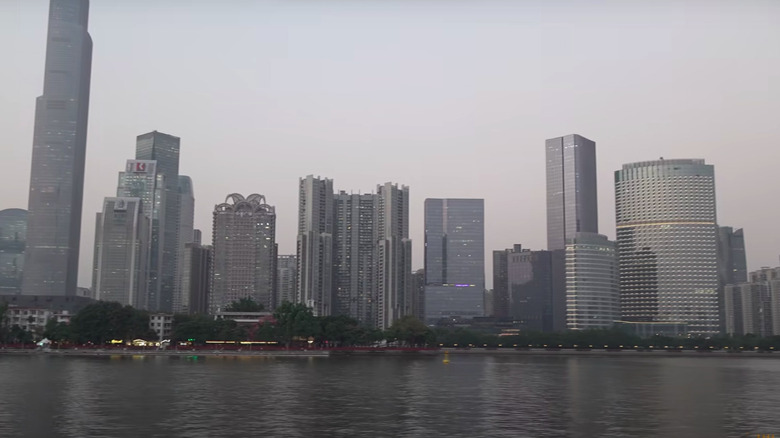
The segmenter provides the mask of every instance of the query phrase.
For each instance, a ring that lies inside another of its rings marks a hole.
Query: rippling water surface
[[[196,360],[164,357],[88,358],[37,356],[0,356],[0,437],[207,437],[230,436],[309,437],[345,436],[554,437],[716,437],[780,433],[780,360],[754,358],[651,358],[452,355],[450,364],[443,364],[440,357],[259,358],[200,358]]]

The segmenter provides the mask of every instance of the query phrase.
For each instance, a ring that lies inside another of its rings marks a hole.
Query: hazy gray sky
[[[615,237],[613,172],[625,163],[659,158],[704,158],[716,168],[719,223],[746,229],[749,269],[777,265],[780,251],[778,170],[780,153],[780,1],[540,1],[442,0],[264,1],[92,0],[89,27],[94,46],[79,285],[90,287],[95,218],[104,196],[114,196],[117,174],[134,155],[135,136],[156,129],[182,138],[181,172],[193,178],[196,200],[195,224],[211,242],[211,210],[230,193],[262,193],[276,207],[279,253],[295,253],[298,177],[310,174],[333,178],[336,189],[368,192],[387,180],[410,185],[414,268],[423,266],[423,200],[428,197],[480,197],[486,199],[486,253],[516,244],[543,250],[546,241],[544,139],[576,132],[597,142],[600,232]],[[0,209],[27,206],[35,99],[42,91],[48,0],[4,0],[0,2],[0,41],[5,41],[0,72],[0,129],[4,172],[0,178]],[[493,268],[487,256],[488,283]]]

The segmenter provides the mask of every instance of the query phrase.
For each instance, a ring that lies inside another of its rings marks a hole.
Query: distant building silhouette
[[[515,244],[513,248],[493,252],[494,274],[494,303],[496,316],[513,318],[522,330],[551,332],[553,328],[552,311],[553,275],[552,268],[552,251],[532,251],[528,249],[523,249],[521,245]]]
[[[77,287],[88,113],[91,74],[92,40],[87,30],[89,7],[89,0],[50,0],[43,94],[36,100],[36,108],[28,208],[28,228],[22,287],[22,293],[26,295],[66,295],[75,296]]]
[[[207,314],[209,311],[209,305],[211,281],[211,273],[213,257],[213,250],[212,246],[204,246],[198,241],[185,244],[185,248],[182,257],[182,272],[181,289],[182,297],[178,312],[192,314]]]

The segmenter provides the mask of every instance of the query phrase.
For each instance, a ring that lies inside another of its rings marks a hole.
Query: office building
[[[744,335],[751,334],[764,337],[780,335],[780,268],[765,268],[750,273],[748,281],[736,284],[732,284],[724,286],[724,297],[725,333],[729,335]]]
[[[722,226],[718,228],[718,249],[719,275],[721,284],[737,284],[747,282],[748,278],[746,256],[744,229],[733,229],[732,227]]]
[[[299,216],[297,240],[297,272],[296,301],[302,303],[311,308],[315,316],[327,316],[332,314],[333,288],[333,235],[334,229],[333,198],[333,180],[317,178],[310,175],[299,180]]]
[[[75,295],[77,283],[87,129],[92,53],[92,40],[87,30],[89,7],[89,0],[50,0],[43,93],[36,101],[27,224],[28,228],[22,286],[22,293],[26,295]]]
[[[180,202],[179,187],[179,164],[180,138],[170,135],[154,131],[138,136],[136,142],[136,160],[156,160],[156,171],[164,177],[163,196],[164,200],[163,205],[164,210],[162,231],[163,247],[162,253],[159,296],[150,305],[150,311],[171,312],[173,307],[173,298],[177,280],[178,256],[180,251],[179,242]]]
[[[515,244],[513,248],[493,252],[494,272],[494,312],[496,316],[510,318],[514,320],[520,329],[530,331],[540,331],[549,332],[553,330],[552,309],[553,273],[552,268],[552,251],[534,251],[527,249],[523,249],[521,245]]]
[[[412,273],[411,280],[411,284],[413,300],[413,305],[411,314],[421,321],[425,321],[425,273],[424,269],[418,269]]]
[[[389,328],[393,322],[402,317],[411,314],[412,308],[411,268],[412,248],[412,242],[409,238],[409,188],[388,182],[377,186],[377,223],[376,227],[377,257],[376,276],[377,312],[376,327],[385,330]]]
[[[624,165],[615,175],[617,241],[619,258],[620,286],[622,319],[631,322],[677,322],[687,324],[690,334],[709,336],[719,333],[718,274],[718,229],[716,223],[714,168],[700,159],[661,159]]]
[[[199,242],[186,243],[182,258],[181,300],[175,313],[198,314],[207,314],[209,310],[209,298],[210,294],[211,270],[213,254],[212,246],[203,246]]]
[[[149,219],[143,212],[143,202],[140,198],[120,197],[109,197],[104,199],[103,210],[96,215],[95,247],[94,251],[92,287],[95,299],[103,301],[112,301],[142,309],[147,308],[147,290],[148,280],[147,275],[149,239]]]
[[[334,208],[335,212],[334,225],[334,271],[335,279],[334,314],[351,316],[362,324],[374,326],[377,316],[377,305],[375,273],[377,266],[377,248],[378,196],[374,194],[348,194],[342,191],[334,196]]]
[[[165,205],[164,176],[157,171],[157,162],[153,160],[127,160],[124,172],[119,173],[117,192],[117,197],[131,197],[140,198],[142,202],[141,212],[147,217],[150,225],[147,230],[149,234],[147,239],[149,243],[146,271],[148,280],[147,289],[147,296],[144,301],[148,308],[158,308],[160,296],[164,229],[165,225]]]
[[[484,262],[484,199],[425,199],[425,274],[426,278],[425,295],[426,322],[432,324],[443,318],[456,319],[468,319],[484,316],[485,267]]]
[[[593,233],[580,232],[567,240],[566,253],[567,329],[572,330],[602,329],[611,328],[614,322],[620,320],[620,306],[618,272],[615,243],[608,240],[606,236]]]
[[[24,255],[26,243],[27,227],[27,210],[13,208],[11,209],[0,210],[0,295],[17,294],[21,292],[22,275],[24,266]]]
[[[297,257],[294,255],[277,255],[277,305],[286,302],[294,303],[296,298],[295,294],[295,290],[297,274]]]
[[[183,259],[187,244],[194,242],[194,205],[195,201],[192,181],[189,176],[179,175],[178,179],[179,199],[179,210],[178,241],[179,249],[177,259],[177,269],[173,297],[173,308],[174,312],[182,308],[183,302],[188,300],[188,293],[183,287],[185,271],[185,267]]]
[[[580,232],[598,233],[598,214],[596,160],[595,142],[576,134],[546,140],[547,235],[548,250],[552,251],[553,289],[552,303],[553,321],[553,330],[560,331],[566,329],[566,291],[565,250],[566,242]]]
[[[276,252],[275,231],[276,221],[275,208],[267,204],[264,195],[252,194],[245,198],[239,194],[227,195],[226,201],[216,206],[213,215],[213,272],[210,305],[210,314],[223,310],[232,303],[244,298],[249,298],[262,305],[267,311],[272,311],[276,304],[275,290],[276,282]]]

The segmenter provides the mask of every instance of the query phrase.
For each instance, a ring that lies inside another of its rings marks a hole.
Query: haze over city
[[[89,28],[94,44],[80,262],[79,286],[90,286],[95,218],[105,196],[111,196],[126,159],[134,157],[136,136],[154,129],[181,137],[181,173],[192,176],[196,201],[195,224],[210,243],[212,211],[230,193],[263,193],[278,215],[276,237],[281,255],[295,253],[298,178],[310,174],[333,178],[336,190],[368,192],[387,180],[410,186],[414,267],[422,267],[424,198],[485,198],[486,252],[520,243],[535,250],[545,248],[544,139],[578,132],[595,141],[598,160],[599,232],[615,238],[613,172],[629,162],[666,158],[703,158],[715,166],[719,224],[745,229],[749,270],[776,265],[780,244],[776,223],[777,178],[780,89],[771,79],[779,77],[780,3],[771,1],[733,2],[587,2],[447,2],[257,2],[110,2],[92,1]],[[0,186],[0,209],[27,206],[35,99],[42,91],[48,0],[0,2],[0,37],[13,45],[0,76],[3,86],[0,122],[4,135],[4,170]],[[486,263],[489,288],[491,266]]]

